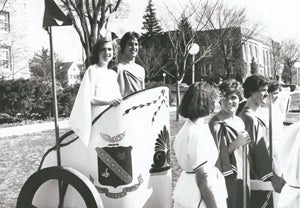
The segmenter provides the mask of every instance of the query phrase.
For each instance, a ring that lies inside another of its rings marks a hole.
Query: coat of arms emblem
[[[132,147],[130,146],[126,147],[122,146],[115,147],[102,147],[104,148],[97,147],[96,150],[98,158],[98,179],[100,184],[108,186],[112,186],[115,188],[121,185],[131,184],[132,180],[132,166],[131,153]]]

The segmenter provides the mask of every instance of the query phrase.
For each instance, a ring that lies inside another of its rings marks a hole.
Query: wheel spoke
[[[64,198],[67,191],[67,189],[69,185],[69,184],[63,181],[59,181],[59,186],[61,187],[61,191],[60,192],[61,196],[59,198],[59,203],[58,208],[62,208],[63,206]]]

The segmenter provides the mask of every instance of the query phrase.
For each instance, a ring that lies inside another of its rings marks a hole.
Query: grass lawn
[[[43,154],[51,147],[55,144],[55,132],[53,131],[47,131],[30,134],[22,135],[21,136],[5,137],[0,138],[0,145],[1,149],[0,154],[0,208],[15,208],[17,199],[20,190],[24,183],[37,169]],[[175,121],[175,112],[172,112],[170,121],[171,137],[171,144],[173,144],[174,137],[177,133],[185,121],[181,118],[179,122]],[[173,187],[181,171],[177,164],[173,151],[171,151],[171,162],[173,167],[172,171],[173,179]],[[61,135],[68,130],[63,130],[59,133]]]

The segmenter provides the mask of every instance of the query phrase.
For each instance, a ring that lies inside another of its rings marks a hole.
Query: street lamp
[[[195,43],[192,43],[190,46],[188,51],[191,56],[192,54],[192,83],[196,82],[195,81],[195,65],[194,63],[195,59],[195,55],[199,52],[199,45]]]
[[[284,68],[284,64],[280,64],[279,66],[278,73],[278,77],[279,75],[278,79],[279,77],[278,81],[280,85],[282,81],[281,80],[282,73]]]
[[[163,77],[164,84],[166,84],[165,77],[166,77],[166,73],[164,71],[162,75]]]

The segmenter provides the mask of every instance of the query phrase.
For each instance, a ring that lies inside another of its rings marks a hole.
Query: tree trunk
[[[177,79],[176,84],[176,121],[179,121],[179,111],[180,97],[180,83]]]
[[[230,73],[229,62],[227,58],[225,58],[224,61],[224,67],[226,71],[226,79],[229,79],[230,77]]]

